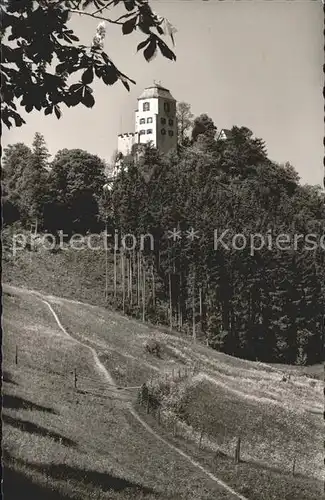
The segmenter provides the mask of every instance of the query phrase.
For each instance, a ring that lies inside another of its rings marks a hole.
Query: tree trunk
[[[196,342],[196,333],[195,314],[195,271],[193,274],[193,278],[192,295],[192,317],[193,325],[192,323],[193,337],[193,341]]]
[[[117,261],[116,250],[116,246],[114,242],[114,300],[116,300],[117,288]]]
[[[122,250],[121,253],[121,267],[122,285],[122,306],[123,314],[125,311],[125,274],[124,255],[124,250]]]
[[[173,323],[172,308],[172,289],[171,278],[171,274],[169,271],[168,275],[169,283],[169,307],[170,325],[170,330],[172,330]]]
[[[130,303],[132,307],[133,301],[133,259],[133,251],[132,254],[132,260],[130,254]]]
[[[179,302],[180,308],[179,321],[180,329],[182,329],[183,323],[183,288],[182,271],[180,274],[180,285]]]
[[[202,287],[200,287],[199,290],[199,308],[200,320],[201,330],[203,330],[202,325],[202,318],[203,320],[202,315]]]
[[[138,264],[137,267],[137,298],[138,306],[140,307],[141,288],[141,256],[140,249],[137,255]]]
[[[155,308],[155,283],[154,268],[153,263],[151,267],[152,279],[152,296],[153,308]]]
[[[126,256],[126,271],[127,289],[127,296],[128,302],[130,299],[130,261],[128,253]]]
[[[142,300],[143,304],[142,319],[144,323],[145,321],[145,316],[146,294],[146,290],[145,286],[146,282],[146,275],[145,266],[143,266],[143,295]]]
[[[107,302],[108,294],[108,258],[107,239],[107,222],[105,225],[105,226],[106,245],[105,246],[105,298]]]

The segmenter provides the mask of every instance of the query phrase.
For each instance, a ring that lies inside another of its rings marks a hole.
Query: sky
[[[279,163],[290,162],[299,173],[302,183],[322,184],[323,180],[323,69],[323,6],[320,0],[223,0],[150,0],[153,10],[166,18],[176,27],[175,44],[176,62],[169,61],[159,54],[148,64],[141,53],[136,54],[136,45],[146,37],[136,33],[123,37],[120,26],[107,25],[105,49],[119,69],[136,81],[129,93],[119,82],[109,88],[98,81],[94,86],[95,105],[91,110],[81,105],[75,108],[62,107],[63,115],[60,120],[36,111],[24,115],[27,124],[19,128],[3,129],[3,145],[21,142],[31,145],[35,132],[42,132],[52,155],[62,148],[82,148],[110,162],[117,145],[117,134],[134,131],[134,112],[137,106],[137,98],[145,87],[152,85],[155,79],[169,89],[176,101],[188,101],[195,116],[205,112],[213,119],[218,129],[245,126],[251,129],[255,136],[265,139],[269,157]],[[90,44],[99,21],[83,16],[74,16],[71,24],[83,43]]]

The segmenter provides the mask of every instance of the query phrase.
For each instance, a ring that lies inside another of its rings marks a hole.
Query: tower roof
[[[139,100],[144,99],[157,98],[161,97],[167,100],[175,101],[169,90],[165,88],[158,84],[155,84],[151,86],[144,89],[144,90],[138,99]]]

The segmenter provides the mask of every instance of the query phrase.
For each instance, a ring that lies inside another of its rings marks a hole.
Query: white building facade
[[[177,148],[176,100],[172,96],[169,90],[155,83],[154,85],[145,89],[138,99],[138,108],[135,112],[135,133],[118,134],[118,152],[125,156],[131,153],[133,145],[138,144],[144,144],[151,142],[153,146],[163,153],[166,153],[171,150]]]

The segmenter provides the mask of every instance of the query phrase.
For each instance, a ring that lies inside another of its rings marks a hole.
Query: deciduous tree
[[[68,235],[74,231],[80,233],[91,231],[95,232],[99,227],[99,207],[102,197],[105,196],[104,187],[106,180],[104,173],[105,169],[105,163],[97,156],[79,149],[69,150],[65,149],[58,152],[51,165],[51,171],[49,177],[49,202],[46,207],[45,222],[47,228],[53,231],[58,230],[64,230]]]
[[[190,104],[182,101],[177,103],[177,116],[178,138],[178,144],[183,145],[186,140],[189,136],[189,133],[193,124],[193,119],[194,115],[192,114]]]
[[[150,61],[158,49],[164,57],[175,60],[176,56],[161,37],[166,34],[173,38],[175,30],[168,21],[154,13],[146,0],[66,0],[62,1],[44,0],[7,0],[1,3],[1,36],[2,40],[1,89],[1,119],[9,128],[14,124],[19,127],[25,122],[20,114],[18,106],[23,107],[28,114],[33,110],[43,110],[46,115],[54,112],[59,119],[61,112],[61,104],[69,107],[81,104],[90,108],[95,104],[92,85],[95,78],[100,79],[105,85],[112,85],[119,80],[129,91],[130,83],[136,83],[120,71],[104,49],[105,23],[121,26],[122,35],[128,35],[135,31],[142,33],[146,38],[137,46],[138,51],[142,49],[145,60]],[[88,46],[81,43],[71,27],[70,22],[77,14],[100,20],[97,32]],[[121,7],[125,12],[114,18],[110,15],[116,7]]]

